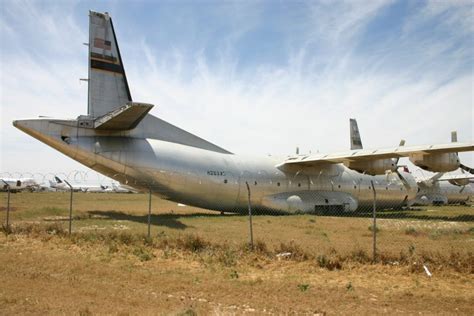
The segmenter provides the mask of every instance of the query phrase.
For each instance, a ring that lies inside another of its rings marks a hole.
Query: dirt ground
[[[406,267],[375,265],[354,265],[341,270],[331,271],[318,267],[311,261],[299,262],[283,260],[257,260],[253,264],[244,263],[229,267],[204,262],[193,255],[183,253],[167,254],[159,250],[153,251],[154,259],[144,262],[135,257],[120,252],[112,255],[102,246],[91,246],[83,247],[67,243],[55,238],[46,241],[20,236],[9,236],[0,238],[0,273],[2,281],[0,292],[0,314],[9,314],[168,314],[285,314],[289,313],[302,314],[374,314],[382,312],[397,314],[473,314],[474,286],[473,275],[453,272],[439,272],[430,277],[423,273],[413,273]]]
[[[378,242],[379,259],[377,264],[371,264],[371,243],[370,218],[363,215],[357,217],[311,216],[255,216],[254,232],[261,248],[253,252],[242,250],[248,239],[248,223],[245,216],[221,215],[204,210],[179,207],[175,204],[156,199],[152,224],[152,241],[141,237],[146,231],[146,196],[133,195],[76,194],[72,237],[67,236],[67,200],[63,193],[21,193],[13,196],[11,217],[14,233],[0,235],[0,314],[76,314],[83,315],[106,314],[222,315],[249,314],[430,314],[474,314],[474,250],[473,209],[468,207],[412,211],[400,214],[385,213],[379,221]],[[433,275],[429,277],[423,269],[424,263]],[[293,253],[288,256],[276,256],[285,252]],[[0,218],[5,219],[4,207]]]

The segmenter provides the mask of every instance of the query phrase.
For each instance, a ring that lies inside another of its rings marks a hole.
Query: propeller
[[[460,167],[463,173],[466,171],[472,174],[474,174],[474,169],[467,166],[461,163],[460,164],[459,168]],[[458,141],[457,136],[457,131],[452,131],[451,134],[451,142],[456,142]]]
[[[394,163],[396,167],[394,172],[390,171],[392,170],[387,170],[386,174],[388,182],[389,176],[393,173],[395,173],[403,184],[409,191],[411,188],[410,184],[408,182],[400,172],[399,169],[401,167],[408,167],[405,165],[398,165],[398,164],[400,157],[395,157],[397,158],[393,158]],[[406,140],[402,139],[399,144],[399,148],[400,147],[405,145],[405,141]]]
[[[463,164],[460,164],[460,168],[465,171],[470,172],[468,173],[474,174],[474,169],[467,166]]]

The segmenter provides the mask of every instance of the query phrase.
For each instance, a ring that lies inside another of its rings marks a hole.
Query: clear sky
[[[474,141],[473,111],[474,6],[472,1],[128,1],[17,1],[1,0],[0,4],[1,146],[0,172],[35,173],[67,173],[86,168],[13,127],[11,120],[41,115],[70,118],[87,112],[87,84],[78,80],[87,77],[87,48],[82,44],[88,41],[88,10],[107,11],[112,16],[133,99],[154,104],[153,114],[235,153],[242,154],[287,156],[299,146],[301,152],[322,152],[341,151],[349,148],[349,117],[357,118],[364,146],[370,148],[395,146],[402,137],[408,145],[449,142],[451,130],[457,130],[459,141]],[[460,156],[466,164],[474,165],[473,153]]]

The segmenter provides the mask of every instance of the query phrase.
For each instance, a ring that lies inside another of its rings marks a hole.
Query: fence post
[[[250,241],[250,246],[253,251],[254,246],[253,239],[253,229],[252,220],[251,201],[251,193],[250,188],[248,182],[246,182],[246,185],[248,193],[248,205],[249,223]]]
[[[68,181],[64,180],[65,183],[69,186],[70,190],[70,200],[69,217],[69,235],[71,235],[72,229],[72,213],[73,195],[73,188],[71,184]]]
[[[149,192],[148,215],[148,239],[150,239],[151,235],[151,209],[152,191],[151,187],[150,185]]]
[[[376,192],[373,180],[371,180],[371,182],[373,193],[373,224],[372,228],[373,234],[373,261],[375,264],[376,260],[376,235],[377,231],[376,222]]]
[[[7,204],[6,221],[6,233],[9,234],[10,230],[9,218],[10,208],[10,186],[7,182],[2,179],[2,180],[5,184],[7,187],[8,192],[7,195]]]

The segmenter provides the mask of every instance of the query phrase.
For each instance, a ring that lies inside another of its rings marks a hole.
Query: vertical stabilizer
[[[455,142],[459,141],[457,139],[457,131],[452,131],[451,134],[451,142],[455,143]]]
[[[88,103],[88,115],[96,118],[101,116],[124,105],[132,100],[123,65],[111,18],[107,13],[101,13],[90,11],[89,14],[90,21],[89,36],[89,80]]]
[[[358,122],[354,119],[350,119],[350,136],[351,146],[351,150],[360,149],[362,149],[363,148],[357,123]]]

